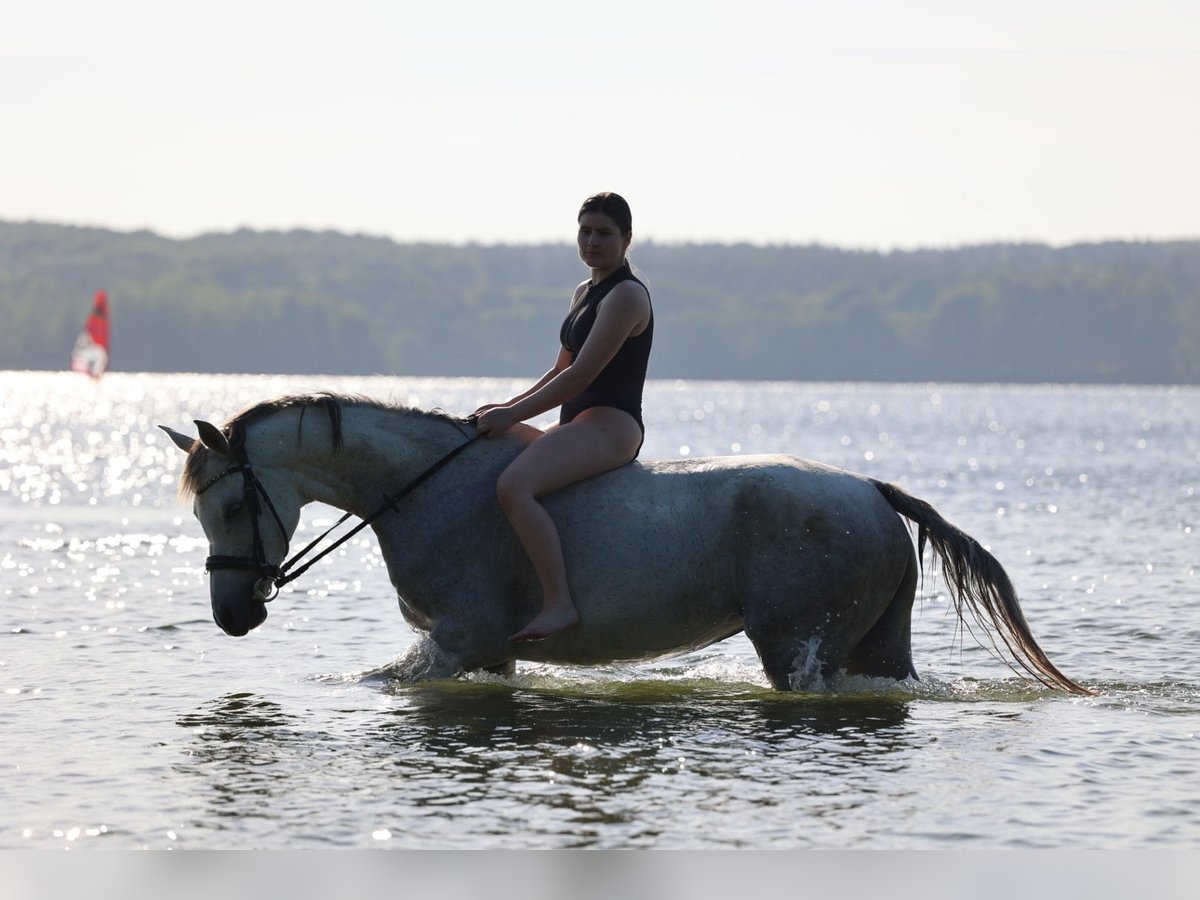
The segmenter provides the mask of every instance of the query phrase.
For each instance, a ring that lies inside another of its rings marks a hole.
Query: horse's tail
[[[1048,658],[1033,636],[1023,614],[1013,585],[1000,563],[973,538],[945,520],[929,503],[910,496],[896,485],[871,480],[895,511],[918,525],[918,558],[923,557],[924,546],[927,539],[941,562],[943,575],[960,621],[983,644],[964,614],[964,606],[997,655],[1016,671],[1018,666],[1034,679],[1047,686],[1078,694],[1088,694],[1092,692],[1060,672]],[[1017,666],[1009,662],[996,644],[992,633],[998,634]]]

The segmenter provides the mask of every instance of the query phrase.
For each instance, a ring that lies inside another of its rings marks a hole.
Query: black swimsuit
[[[626,339],[617,353],[584,391],[561,406],[560,424],[568,423],[584,410],[599,406],[608,406],[623,410],[633,416],[644,436],[645,430],[642,418],[642,396],[653,335],[653,309],[649,321],[641,334]],[[645,284],[633,274],[627,262],[597,284],[590,286],[582,297],[573,305],[562,326],[560,334],[561,345],[572,354],[572,363],[580,351],[594,324],[599,304],[617,284],[631,279],[645,288]]]

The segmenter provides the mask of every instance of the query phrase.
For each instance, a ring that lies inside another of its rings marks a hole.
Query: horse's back
[[[900,520],[870,478],[845,470],[787,454],[639,461],[574,486],[546,499],[568,530],[584,528],[594,542],[600,536],[621,546],[623,534],[641,544],[677,539],[692,545],[705,546],[709,540],[726,541],[731,537],[745,537],[748,529],[776,540],[786,538],[789,531],[802,522],[831,534],[836,530],[850,531],[857,541],[893,540],[897,534],[907,537]]]
[[[769,455],[706,457],[678,460],[651,460],[633,463],[591,481],[585,489],[589,503],[615,501],[622,505],[672,502],[686,505],[689,500],[699,500],[710,509],[723,503],[758,503],[764,510],[774,504],[798,505],[813,509],[835,509],[845,514],[856,509],[871,517],[886,512],[895,517],[869,477],[796,456],[778,454]]]
[[[692,489],[704,511],[717,511],[733,518],[738,546],[753,546],[761,554],[790,544],[792,550],[809,549],[829,555],[839,552],[851,559],[904,552],[912,547],[905,526],[870,477],[791,455],[761,455],[740,457],[714,457],[680,461],[650,462],[630,473],[630,483],[661,484],[669,495],[673,481],[693,482]]]

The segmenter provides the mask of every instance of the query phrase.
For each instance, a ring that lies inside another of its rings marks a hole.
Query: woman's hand
[[[490,410],[500,407],[505,404],[486,404],[476,409],[472,414],[472,418],[478,419],[482,415]]]
[[[510,408],[502,406],[496,406],[489,408],[484,408],[485,412],[477,417],[476,426],[480,434],[487,436],[495,436],[503,433],[513,427],[519,420]]]

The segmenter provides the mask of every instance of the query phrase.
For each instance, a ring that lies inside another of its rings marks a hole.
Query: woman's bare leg
[[[501,475],[497,484],[498,498],[533,566],[543,592],[543,607],[536,617],[511,638],[515,640],[535,640],[545,638],[576,624],[580,618],[571,598],[559,534],[552,518],[539,501],[541,497],[574,483],[621,466],[634,459],[642,437],[639,427],[629,414],[611,407],[596,407],[583,412],[573,422],[549,430],[530,444]]]

